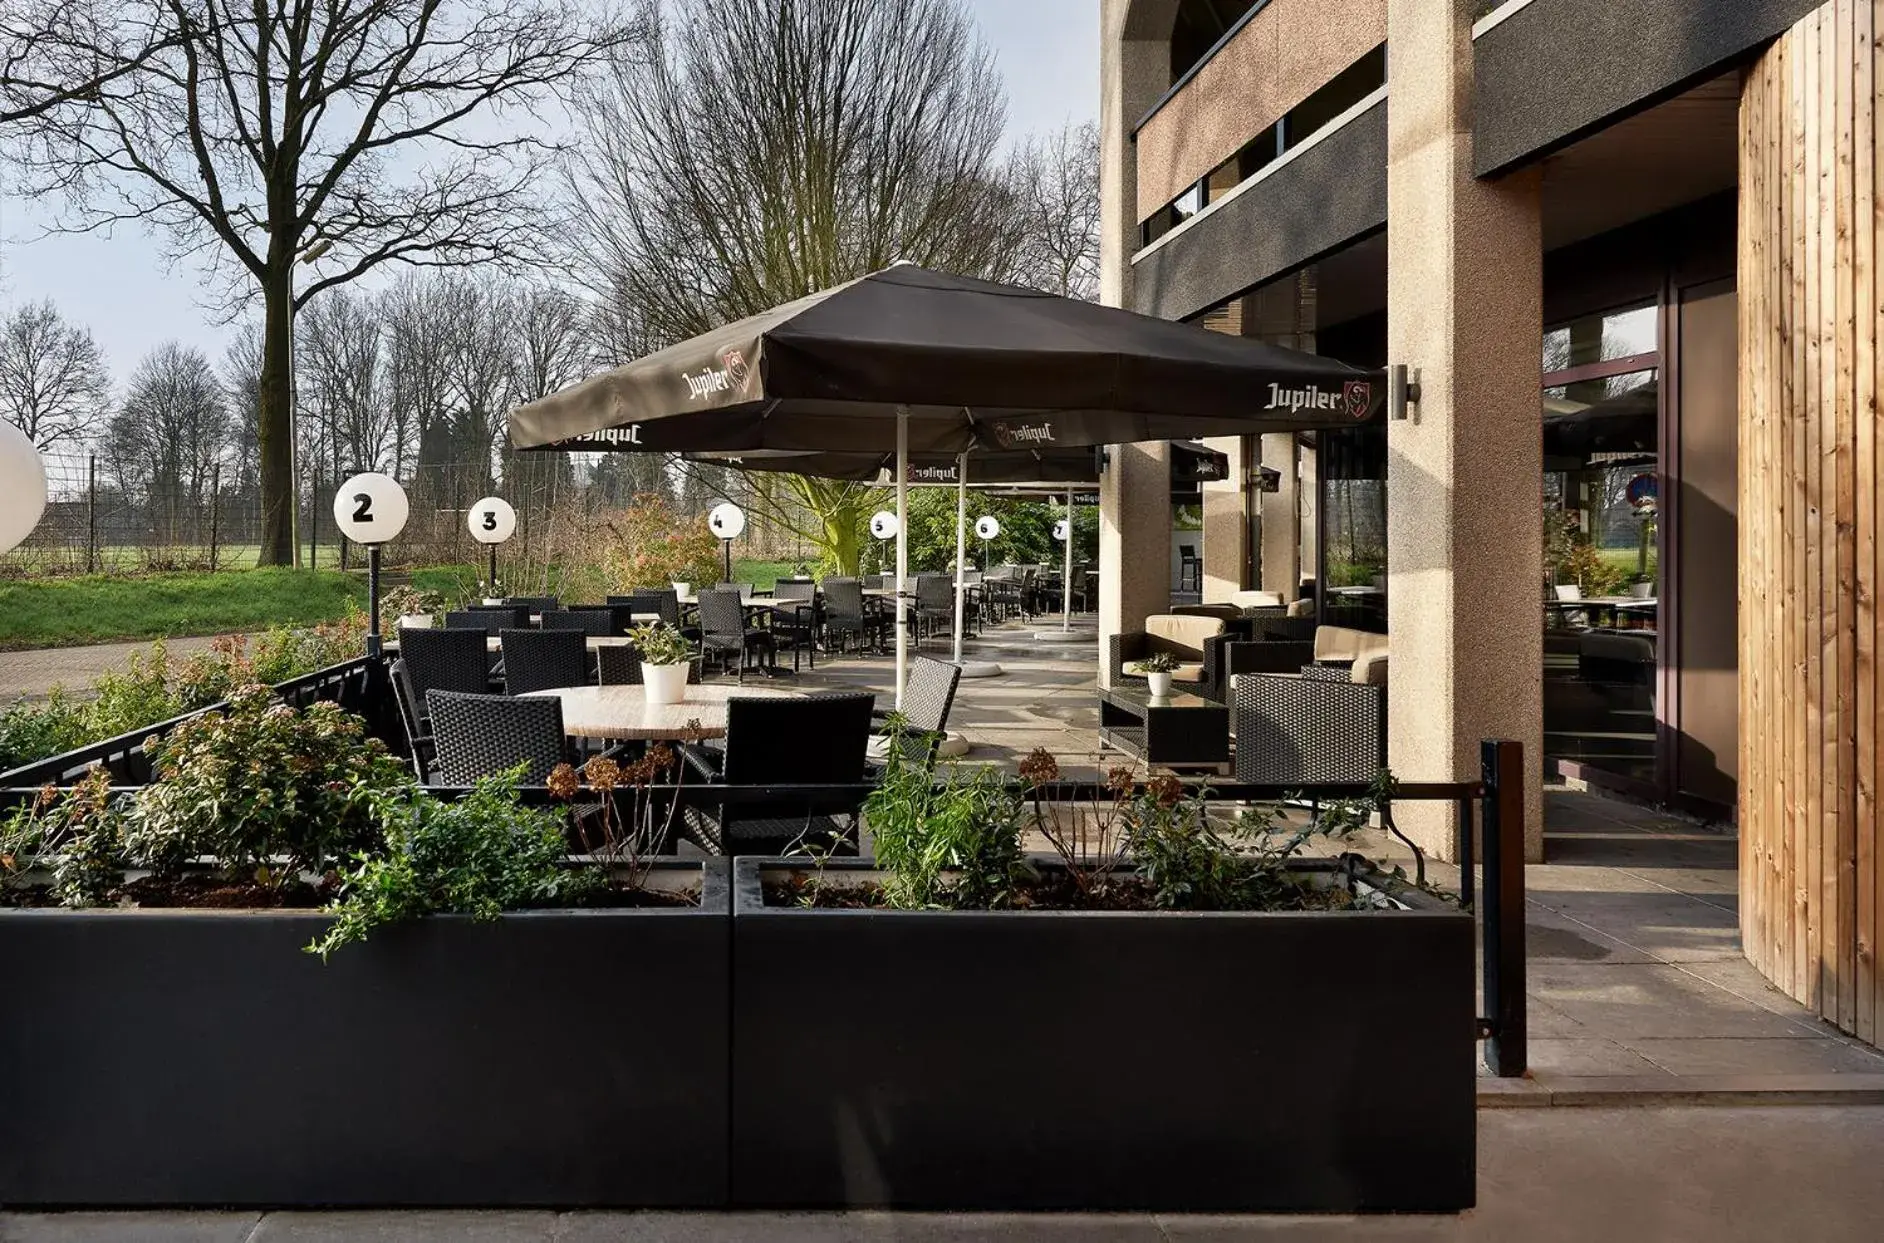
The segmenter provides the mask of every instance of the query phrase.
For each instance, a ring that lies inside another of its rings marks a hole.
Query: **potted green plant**
[[[645,688],[646,702],[650,705],[669,705],[681,703],[684,699],[690,663],[694,654],[691,644],[677,630],[655,623],[634,628],[630,633],[630,638],[642,658],[642,678]]]
[[[1131,671],[1142,675],[1146,678],[1150,694],[1155,698],[1165,698],[1171,694],[1173,675],[1180,662],[1170,652],[1157,652],[1130,666]]]
[[[429,628],[436,625],[436,615],[443,603],[443,597],[438,593],[421,591],[411,586],[403,586],[388,592],[383,601],[383,611],[396,619],[398,628]]]

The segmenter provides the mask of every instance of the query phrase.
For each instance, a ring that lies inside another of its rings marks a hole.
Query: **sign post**
[[[722,582],[732,584],[731,563],[731,542],[745,530],[746,518],[741,508],[730,502],[722,502],[711,510],[708,517],[709,529],[722,541],[724,566]]]
[[[492,496],[479,499],[467,512],[467,527],[474,540],[487,546],[489,595],[498,595],[497,548],[512,537],[516,528],[516,515],[512,506],[501,498]]]
[[[376,658],[382,654],[380,626],[380,546],[396,537],[409,520],[409,501],[401,486],[391,477],[377,471],[355,474],[343,483],[334,498],[333,512],[337,526],[342,536],[368,547],[369,630],[366,642],[367,656]]]

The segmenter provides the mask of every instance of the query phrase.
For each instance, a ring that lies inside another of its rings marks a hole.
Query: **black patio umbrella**
[[[1554,458],[1589,458],[1598,454],[1608,454],[1653,457],[1657,450],[1657,394],[1654,388],[1637,388],[1583,407],[1568,401],[1547,402],[1543,423],[1544,455]]]
[[[1385,401],[1382,374],[1246,338],[1035,291],[899,264],[692,338],[511,411],[508,431],[514,448],[693,452],[779,450],[892,453],[906,466],[909,454],[1070,447],[1347,425],[1372,419]],[[899,626],[897,682],[900,694],[908,652]],[[898,579],[907,573],[906,539],[898,535]],[[896,470],[900,517],[907,470]]]

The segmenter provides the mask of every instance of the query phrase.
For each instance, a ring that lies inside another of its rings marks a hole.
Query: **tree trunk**
[[[292,317],[290,308],[292,267],[285,264],[278,269],[271,268],[262,279],[264,306],[262,357],[256,423],[260,475],[261,523],[259,564],[263,566],[292,565],[295,551],[294,522],[296,499],[294,494],[291,344]]]

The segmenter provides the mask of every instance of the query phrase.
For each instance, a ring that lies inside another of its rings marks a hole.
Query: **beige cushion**
[[[1148,617],[1143,628],[1146,634],[1158,637],[1200,654],[1207,639],[1222,634],[1226,625],[1222,619],[1204,616],[1166,614]]]
[[[1273,607],[1282,605],[1284,601],[1281,593],[1257,590],[1240,590],[1229,593],[1228,602],[1243,608],[1256,607]]]
[[[1314,659],[1318,662],[1360,662],[1363,658],[1376,654],[1385,655],[1388,650],[1388,636],[1371,632],[1332,626],[1321,626],[1316,629],[1314,645]]]
[[[1580,584],[1566,584],[1564,585],[1557,585],[1552,588],[1556,600],[1562,602],[1580,602],[1582,598]]]
[[[1308,617],[1313,615],[1315,608],[1315,602],[1311,599],[1300,599],[1289,604],[1286,616],[1291,618]]]
[[[1351,681],[1356,684],[1379,686],[1386,687],[1388,679],[1388,655],[1383,651],[1371,653],[1355,661],[1351,669]]]

